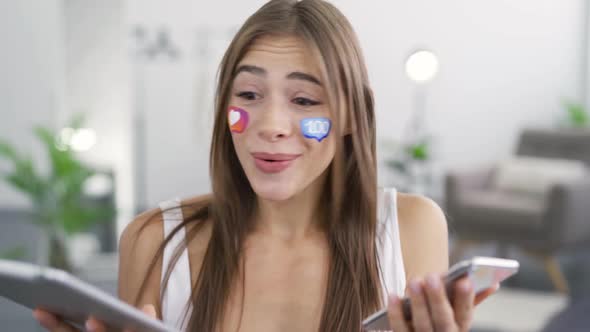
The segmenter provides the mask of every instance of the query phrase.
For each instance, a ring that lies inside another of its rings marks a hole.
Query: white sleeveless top
[[[381,282],[383,293],[382,305],[387,306],[387,294],[403,295],[405,290],[405,276],[398,224],[396,192],[395,188],[379,188],[378,203],[378,225],[376,242],[381,269]],[[186,329],[188,322],[188,316],[184,319],[186,312],[192,312],[192,306],[190,302],[191,284],[191,275],[189,265],[188,251],[184,249],[176,264],[171,272],[166,292],[162,298],[162,317],[164,322],[182,331]],[[164,237],[168,236],[174,228],[184,220],[180,206],[180,198],[171,200],[160,203],[160,207],[163,212],[164,228]],[[175,249],[185,238],[185,231],[182,227],[170,241],[163,252],[162,282],[165,275],[165,271],[171,260]]]

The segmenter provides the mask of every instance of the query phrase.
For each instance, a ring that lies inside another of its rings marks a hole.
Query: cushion
[[[574,182],[588,176],[589,172],[587,167],[583,162],[576,160],[545,158],[518,156],[500,163],[497,169],[493,183],[494,188],[501,191],[532,194],[537,195],[545,195],[555,184],[566,184]]]
[[[461,214],[463,218],[468,219],[475,223],[479,224],[502,225],[514,227],[541,227],[543,213],[545,212],[545,199],[532,195],[524,195],[516,193],[493,191],[472,191],[462,197],[462,203]]]

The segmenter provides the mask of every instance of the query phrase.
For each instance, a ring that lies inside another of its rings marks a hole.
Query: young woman
[[[495,290],[491,289],[476,300],[468,279],[458,282],[454,303],[449,302],[441,285],[441,274],[448,269],[447,226],[442,210],[428,198],[377,188],[374,104],[364,62],[355,33],[346,19],[335,7],[321,0],[271,0],[247,20],[229,46],[220,66],[216,99],[216,112],[210,159],[212,194],[183,201],[164,202],[159,209],[142,214],[126,228],[120,243],[119,295],[126,302],[142,307],[151,315],[188,331],[359,331],[362,319],[384,306],[388,306],[391,325],[395,331],[468,331],[475,305]],[[51,331],[74,331],[56,317],[41,311],[35,311],[36,318]],[[408,323],[402,319],[399,298],[405,295],[412,299],[413,320]],[[88,323],[89,330],[105,330],[101,323],[91,318]]]

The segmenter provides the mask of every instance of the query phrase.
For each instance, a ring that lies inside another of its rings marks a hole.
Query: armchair
[[[494,185],[494,177],[498,169],[497,165],[468,171],[450,171],[445,178],[445,206],[449,219],[450,233],[457,234],[458,240],[451,253],[451,262],[456,261],[469,244],[486,241],[496,241],[501,249],[509,245],[516,246],[543,261],[546,270],[556,289],[566,294],[569,290],[567,282],[554,255],[560,250],[569,250],[590,244],[590,178],[585,178],[569,183],[557,183],[551,186],[546,194],[542,196],[498,190]],[[582,161],[586,166],[590,166],[590,130],[546,130],[530,129],[524,131],[520,136],[516,151],[517,156],[566,159]]]

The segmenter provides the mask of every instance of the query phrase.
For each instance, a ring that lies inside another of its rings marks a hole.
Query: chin
[[[261,181],[256,183],[252,183],[252,187],[257,196],[259,196],[261,199],[273,201],[284,201],[289,199],[294,196],[296,192],[293,187],[289,184],[278,182]]]

